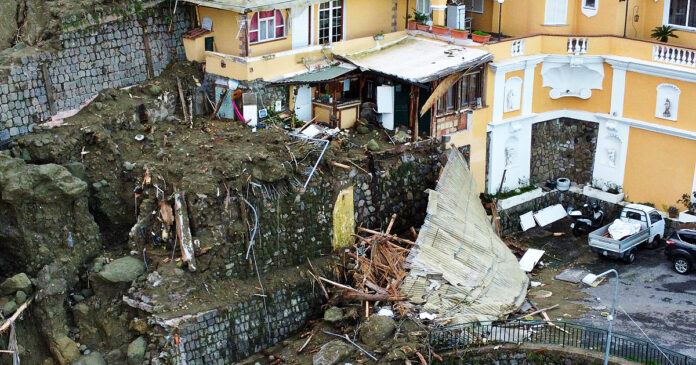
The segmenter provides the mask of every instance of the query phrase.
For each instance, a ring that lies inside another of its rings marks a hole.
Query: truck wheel
[[[661,241],[661,237],[658,235],[651,240],[650,240],[646,243],[646,247],[649,249],[653,249],[659,246],[659,245]]]
[[[673,269],[678,273],[683,275],[688,273],[691,269],[691,265],[690,263],[686,258],[682,257],[675,257],[673,261]]]
[[[632,250],[624,257],[624,261],[629,264],[633,263],[635,260],[635,254],[633,250]]]

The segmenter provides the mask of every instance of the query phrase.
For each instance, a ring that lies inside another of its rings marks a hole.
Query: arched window
[[[268,41],[285,37],[285,21],[282,12],[279,10],[272,10],[268,11],[263,11],[255,13],[252,17],[249,32],[250,43],[255,43]]]

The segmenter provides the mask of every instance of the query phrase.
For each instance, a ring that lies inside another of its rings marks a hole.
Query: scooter
[[[574,236],[578,237],[586,234],[602,226],[604,221],[604,211],[598,203],[594,202],[591,206],[591,213],[586,215],[580,210],[574,209],[570,207],[568,212],[570,216],[574,221],[570,226]],[[588,206],[587,203],[582,206],[587,210]]]

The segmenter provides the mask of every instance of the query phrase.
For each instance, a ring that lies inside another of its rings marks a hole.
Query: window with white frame
[[[466,6],[466,10],[470,12],[477,13],[481,13],[481,15],[484,11],[484,0],[467,0],[463,2]]]
[[[279,10],[272,10],[270,11],[264,11],[255,13],[252,17],[249,29],[249,39],[250,43],[255,43],[264,42],[285,37],[285,20],[281,11]]]
[[[319,24],[318,28],[319,32],[319,43],[323,44],[341,41],[343,37],[343,0],[332,0],[320,4],[319,9]]]
[[[597,0],[583,0],[583,8],[592,9],[596,9],[597,5]]]
[[[416,2],[416,6],[415,10],[420,13],[428,15],[431,13],[431,5],[430,0],[417,0]]]
[[[545,8],[545,12],[544,25],[567,25],[567,20],[568,0],[546,0]]]
[[[668,6],[668,16],[667,21],[669,25],[684,27],[689,27],[696,28],[696,0],[666,0],[665,6]]]

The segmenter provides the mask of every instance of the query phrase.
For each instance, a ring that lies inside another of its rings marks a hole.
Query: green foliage
[[[414,20],[418,22],[419,23],[423,24],[428,21],[429,18],[427,14],[418,12],[414,8]]]
[[[490,36],[490,34],[482,31],[477,30],[473,32],[473,34],[483,36]]]
[[[680,204],[685,207],[688,211],[692,213],[696,212],[696,203],[692,202],[691,196],[688,194],[683,194],[681,198],[676,203]],[[693,192],[693,198],[696,198],[696,192]]]
[[[670,37],[675,38],[679,38],[674,32],[674,28],[670,27],[672,26],[665,25],[655,27],[652,31],[651,37],[658,40],[658,41],[667,43]]]

